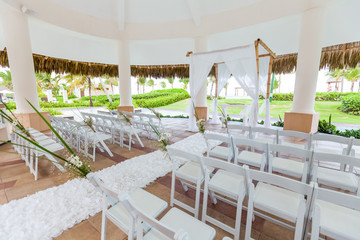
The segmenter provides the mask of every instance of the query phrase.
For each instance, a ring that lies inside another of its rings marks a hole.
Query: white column
[[[5,6],[3,3],[1,7],[0,15],[3,28],[5,41],[12,78],[13,87],[15,94],[15,100],[17,107],[16,113],[30,113],[34,112],[30,105],[26,101],[27,98],[35,107],[39,109],[39,102],[38,98],[34,67],[29,31],[28,20],[25,14],[10,7]]]
[[[119,67],[118,65],[119,73],[119,83],[120,101],[120,105],[118,106],[132,106],[131,82],[130,56],[129,49],[129,44],[128,40],[119,40],[118,43],[118,47]]]
[[[195,106],[198,107],[207,107],[207,84],[205,81],[205,83],[201,89],[196,97],[195,102]],[[197,52],[204,52],[208,51],[207,41],[206,37],[197,37],[193,40],[195,40],[194,50],[195,54]]]
[[[324,14],[324,7],[316,7],[307,10],[303,13],[302,20],[299,48],[297,61],[296,78],[295,84],[293,104],[291,112],[302,113],[308,113],[310,114],[314,113],[314,108],[317,82],[320,62],[322,47],[323,26],[324,22],[323,16]]]

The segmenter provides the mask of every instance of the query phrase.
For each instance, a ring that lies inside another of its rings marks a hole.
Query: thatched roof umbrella
[[[54,72],[58,74],[66,73],[70,73],[74,75],[83,75],[97,77],[105,75],[112,77],[118,77],[118,65],[96,63],[90,62],[83,62],[63,59],[44,56],[44,55],[33,54],[34,64],[36,72],[44,72],[49,73]],[[178,65],[131,65],[131,75],[137,77],[148,77],[150,76],[156,78],[172,78],[176,77],[181,78],[189,78],[189,65],[185,64],[180,64]],[[6,49],[4,51],[0,51],[0,66],[9,67],[8,59]],[[210,75],[214,76],[215,72],[214,67],[211,71]]]
[[[328,67],[331,71],[337,68],[342,69],[345,67],[349,67],[353,68],[357,66],[358,63],[360,63],[360,42],[352,42],[348,43],[326,47],[322,49],[321,59],[319,69],[322,69]],[[280,55],[276,57],[273,63],[272,69],[273,73],[277,74],[284,73],[290,73],[296,69],[297,61],[297,52],[292,54]]]
[[[48,57],[43,55],[33,54],[35,69],[38,72],[43,72],[50,73],[54,71],[56,74],[69,73],[76,75],[84,75],[96,77],[107,75],[111,77],[118,77],[118,67],[117,65],[75,61],[57,58]],[[345,66],[354,67],[360,62],[360,42],[352,42],[323,48],[321,58],[319,69],[329,67],[331,71],[337,68],[341,69]],[[181,78],[189,78],[189,65],[185,64],[181,64],[177,65],[131,65],[131,75],[137,77],[172,78],[176,77]],[[293,72],[296,68],[297,60],[297,53],[280,55],[275,58],[272,67],[272,72],[276,74]],[[4,67],[9,67],[6,50],[3,51],[0,51],[0,65]],[[215,76],[215,68],[213,67],[209,75],[211,76]]]

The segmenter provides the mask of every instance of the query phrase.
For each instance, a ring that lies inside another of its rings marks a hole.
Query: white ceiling
[[[125,0],[126,14],[125,31],[120,31],[116,23],[117,9],[108,7],[116,1],[113,0],[0,0],[9,4],[13,7],[18,7],[23,4],[36,11],[36,16],[29,17],[29,25],[33,52],[54,57],[83,61],[117,64],[118,60],[117,49],[117,40],[125,38],[130,39],[131,64],[137,65],[150,64],[175,64],[188,63],[189,59],[185,57],[186,52],[194,49],[194,36],[207,36],[209,50],[223,49],[248,44],[260,37],[272,50],[278,54],[297,52],[299,43],[301,16],[306,0],[195,0],[201,7],[199,13],[201,17],[200,26],[196,25],[192,15],[196,6],[190,12],[188,2],[194,0]],[[360,40],[360,34],[358,30],[360,4],[360,0],[324,0],[328,2],[326,6],[326,21],[323,38],[323,46],[331,45]],[[2,30],[0,25],[0,49],[5,47]],[[269,8],[269,2],[273,3],[274,8]]]

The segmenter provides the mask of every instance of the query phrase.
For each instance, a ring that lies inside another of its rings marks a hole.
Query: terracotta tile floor
[[[34,176],[30,173],[28,168],[18,155],[14,153],[11,145],[8,144],[0,146],[0,204],[4,204],[12,200],[19,199],[42,190],[65,183],[71,177],[67,174],[61,173],[49,162],[45,160],[39,161],[39,173],[38,180],[34,182]],[[115,156],[111,158],[108,154],[97,151],[96,160],[92,165],[93,170],[99,170],[113,165],[130,158],[148,153],[156,149],[156,141],[143,138],[145,149],[138,144],[133,145],[130,153],[127,148],[122,148],[117,145],[109,144],[109,147]],[[101,223],[101,213],[99,213],[88,219],[83,221],[72,228],[63,232],[63,233],[55,239],[77,240],[85,239],[83,240],[100,239]],[[252,236],[255,239],[293,239],[293,232],[263,219],[256,217],[253,227]],[[193,134],[184,130],[187,128],[187,119],[163,119],[168,133],[169,131],[172,135],[171,142],[176,142]],[[212,205],[210,201],[208,210],[211,215],[228,224],[234,224],[235,214],[235,208],[218,200],[218,205]],[[144,189],[168,202],[169,202],[170,194],[171,172],[169,174],[159,179]],[[177,184],[175,197],[189,204],[193,204],[195,192],[191,188],[188,192],[184,192],[179,182]],[[127,236],[108,220],[107,233],[107,239],[127,239]],[[215,239],[221,239],[225,236],[233,237],[219,228],[215,227],[217,233]],[[245,228],[246,212],[244,211],[242,216],[241,239],[243,239]],[[219,125],[208,125],[207,129],[210,130],[225,132],[225,129],[220,129]],[[290,141],[294,142],[296,140],[292,139]],[[163,214],[167,213],[167,209]]]

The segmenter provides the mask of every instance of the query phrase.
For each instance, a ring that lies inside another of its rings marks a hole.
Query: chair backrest
[[[230,136],[218,133],[206,132],[204,135],[204,137],[208,145],[208,140],[216,140],[227,143],[230,147],[231,143],[231,138]]]
[[[321,188],[316,185],[315,188],[315,192],[314,197],[317,199],[321,200],[338,205],[360,211],[360,197],[358,196],[353,195],[337,191]]]
[[[252,127],[251,130],[252,137],[254,137],[253,134],[258,133],[266,134],[271,135],[277,136],[278,132],[278,129],[269,128],[263,127]]]
[[[248,166],[246,165],[241,166],[236,164],[233,164],[228,162],[213,158],[209,157],[202,157],[202,162],[204,170],[205,169],[207,169],[207,167],[211,167],[224,170],[244,177],[245,183],[247,187],[249,183],[250,182],[247,182],[248,179],[246,178],[247,174],[246,169],[248,169]]]
[[[340,163],[340,165],[348,165],[352,167],[360,167],[360,163],[359,159],[356,158],[351,156],[342,155],[326,153],[318,152],[314,152],[313,157],[314,161],[317,160],[317,161],[330,162]]]
[[[313,140],[318,141],[320,141],[335,142],[343,144],[349,144],[350,140],[350,138],[328,134],[324,134],[318,133],[316,134],[312,134],[311,139],[312,137],[312,142]]]
[[[128,194],[124,193],[126,194],[122,194],[119,198],[121,202],[126,208],[130,213],[133,218],[133,222],[137,221],[137,239],[139,240],[143,239],[143,230],[142,223],[145,222],[150,226],[163,234],[167,237],[171,239],[184,240],[188,237],[186,233],[181,233],[181,237],[179,237],[179,232],[176,232],[172,229],[161,222],[139,210],[134,203]],[[130,230],[128,239],[133,239],[132,233],[135,232],[134,226],[133,224],[133,229]]]
[[[241,146],[248,146],[254,148],[255,148],[262,151],[267,152],[267,143],[259,142],[255,140],[247,139],[236,138],[232,137],[233,145],[235,149],[238,145]]]
[[[283,136],[294,137],[302,139],[309,141],[310,141],[310,135],[312,134],[295,131],[287,130],[279,130],[278,133],[279,136]]]
[[[309,184],[308,184],[288,178],[281,176],[261,171],[254,170],[250,169],[247,169],[247,176],[251,181],[256,180],[254,181],[262,182],[277,186],[297,193],[308,196],[312,196],[313,190],[313,183]]]
[[[244,134],[247,134],[245,135],[250,136],[251,131],[251,127],[250,126],[246,126],[243,124],[233,124],[229,123],[228,125],[228,129],[230,133],[230,130],[239,130],[244,132]]]
[[[168,146],[167,149],[169,155],[174,164],[178,164],[178,160],[181,159],[185,160],[185,162],[188,161],[195,162],[201,164],[202,159],[201,157],[203,156],[198,155],[182,150],[178,149],[174,147]],[[205,174],[205,169],[201,167],[202,173],[203,174]]]
[[[280,153],[280,154],[284,153],[297,156],[301,158],[306,159],[309,161],[311,160],[313,155],[313,151],[309,150],[302,149],[294,147],[284,145],[272,144],[268,144],[269,149],[269,153],[273,152],[274,153]]]

